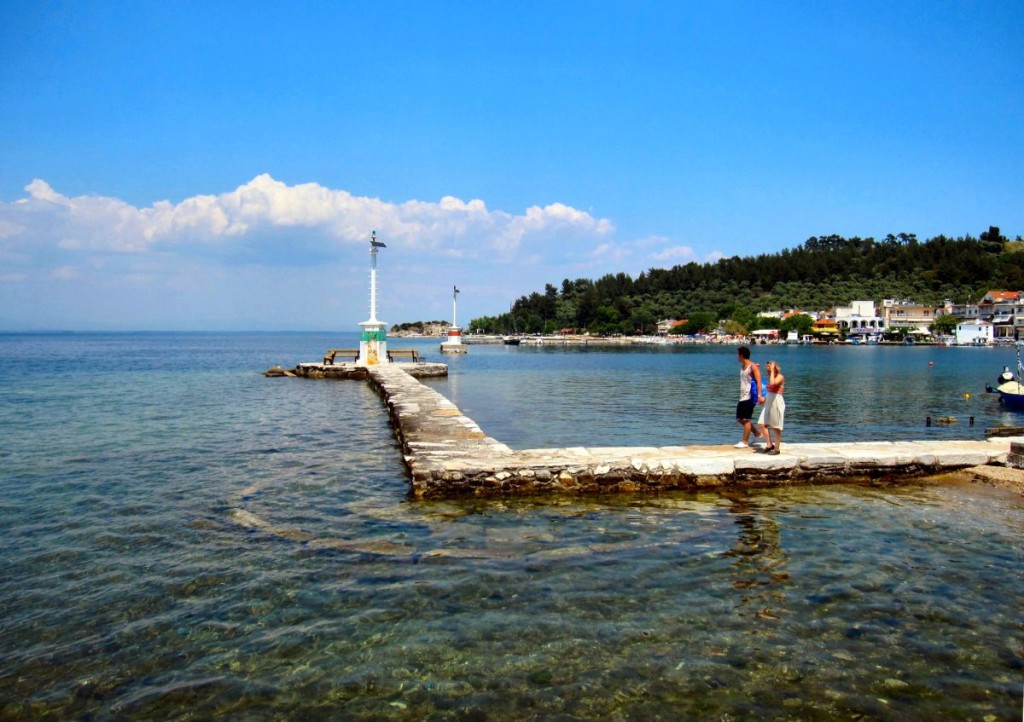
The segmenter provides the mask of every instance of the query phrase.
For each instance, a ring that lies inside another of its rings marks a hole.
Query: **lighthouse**
[[[359,324],[361,328],[360,340],[359,359],[358,363],[369,366],[388,363],[386,347],[386,324],[378,320],[376,315],[377,287],[377,259],[378,249],[387,247],[384,243],[376,239],[375,229],[371,234],[370,245],[370,316],[368,320]]]
[[[462,330],[457,323],[457,297],[460,292],[458,288],[453,286],[453,310],[452,323],[448,330],[447,338],[440,346],[440,351],[444,353],[467,353],[467,347],[463,342],[461,334]]]

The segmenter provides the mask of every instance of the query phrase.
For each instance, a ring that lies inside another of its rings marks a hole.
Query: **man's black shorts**
[[[752,398],[738,403],[736,409],[736,418],[740,421],[748,421],[752,419],[754,410],[757,403],[755,399]]]

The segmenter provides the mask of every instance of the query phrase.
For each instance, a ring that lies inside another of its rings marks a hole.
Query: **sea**
[[[358,337],[342,333],[0,333],[0,720],[1018,720],[1024,704],[1024,495],[957,475],[933,479],[710,492],[417,501],[410,498],[403,459],[380,398],[363,382],[263,377],[264,369],[319,360],[328,347],[352,347]],[[471,345],[466,356],[441,355],[437,339],[391,339],[391,348],[413,348],[451,366],[448,378],[428,381],[497,440],[517,448],[735,443],[741,432],[734,419],[739,369],[734,346],[599,347]],[[986,427],[1024,425],[984,389],[1016,361],[1013,348],[754,346],[754,361],[777,360],[786,378],[786,442],[984,438]]]

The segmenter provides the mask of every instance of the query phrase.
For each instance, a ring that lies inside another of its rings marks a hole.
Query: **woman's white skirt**
[[[769,392],[766,398],[758,421],[758,425],[763,425],[770,428],[784,429],[785,402],[783,396],[777,393]]]

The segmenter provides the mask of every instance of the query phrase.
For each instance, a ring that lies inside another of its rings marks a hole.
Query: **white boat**
[[[1019,343],[1016,348],[1017,358],[1017,372],[1016,376],[1004,365],[1004,370],[999,376],[1000,384],[996,389],[1004,406],[1011,410],[1024,411],[1024,383],[1020,382],[1024,375],[1021,358],[1021,348]],[[1009,375],[1009,380],[1004,380]]]

